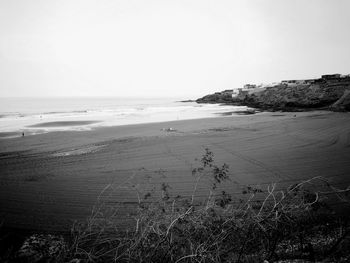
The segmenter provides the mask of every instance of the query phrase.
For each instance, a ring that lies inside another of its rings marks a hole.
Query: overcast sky
[[[97,0],[67,1],[41,0],[0,0],[0,96],[149,96],[180,96],[184,98],[194,98],[217,91],[241,87],[244,83],[267,83],[284,79],[314,78],[327,73],[350,74],[350,0],[229,0],[225,1],[189,0]]]

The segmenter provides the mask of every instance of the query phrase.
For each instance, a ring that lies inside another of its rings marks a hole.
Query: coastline
[[[40,133],[22,137],[19,131],[15,132],[18,136],[11,138],[0,138],[0,152],[29,150],[34,151],[41,151],[44,147],[48,150],[56,150],[67,147],[78,147],[85,144],[90,144],[97,143],[102,141],[134,137],[163,136],[179,134],[186,132],[198,132],[218,126],[226,126],[230,124],[239,125],[248,123],[250,121],[244,118],[246,114],[231,115],[232,111],[229,114],[217,113],[217,117],[198,118],[192,119],[168,121],[155,122],[110,126],[92,127],[91,129],[52,131]],[[264,115],[264,111],[253,115],[259,121],[259,117]],[[170,133],[165,130],[172,127],[174,131]],[[39,139],[42,144],[36,144]]]
[[[15,227],[21,229],[33,229],[45,231],[67,231],[74,220],[83,220],[88,216],[100,193],[109,183],[115,186],[108,200],[120,206],[120,216],[121,228],[132,222],[130,215],[137,200],[136,190],[146,192],[153,188],[158,188],[162,182],[170,184],[172,194],[188,195],[193,188],[192,167],[196,165],[195,159],[200,157],[207,146],[212,150],[218,164],[225,162],[230,166],[230,181],[225,187],[232,192],[238,193],[242,185],[276,183],[287,184],[316,176],[324,176],[336,184],[347,185],[350,168],[350,136],[350,114],[321,111],[295,113],[265,112],[253,115],[187,120],[100,128],[88,131],[73,131],[55,132],[12,139],[0,140],[0,205],[5,227]],[[208,195],[203,184],[198,190],[198,195],[204,197]]]
[[[116,98],[103,99],[97,98],[86,99],[78,98],[66,101],[61,98],[52,98],[47,100],[41,99],[28,99],[22,100],[1,100],[2,103],[0,109],[1,114],[0,123],[0,138],[7,138],[22,137],[23,132],[25,136],[57,131],[73,130],[74,131],[89,130],[101,127],[108,127],[135,124],[151,123],[202,118],[216,117],[217,113],[241,111],[247,107],[237,107],[217,104],[215,105],[201,105],[194,102],[190,103],[185,103],[172,100],[150,99],[131,99],[123,100]]]

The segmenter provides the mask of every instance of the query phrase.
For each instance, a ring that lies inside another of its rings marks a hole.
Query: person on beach
[[[24,132],[22,132],[22,137],[24,137]]]

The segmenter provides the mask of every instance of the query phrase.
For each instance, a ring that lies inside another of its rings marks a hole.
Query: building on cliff
[[[236,90],[233,90],[231,95],[232,97],[233,98],[237,98],[239,94],[239,90],[238,89],[234,89]]]
[[[307,82],[305,81],[309,81],[311,80],[283,80],[279,83],[282,84],[288,84],[286,85],[293,84],[304,84]]]
[[[244,99],[247,95],[258,93],[267,89],[279,86],[289,88],[313,85],[313,84],[320,85],[340,85],[338,84],[350,85],[350,75],[332,74],[328,74],[326,75],[322,75],[321,78],[313,79],[306,79],[294,80],[296,79],[288,80],[282,80],[281,82],[273,83],[266,85],[259,85],[259,86],[252,84],[247,84],[242,87],[238,89],[238,93],[235,97],[240,99]]]
[[[278,84],[281,84],[289,86],[301,85],[306,84],[306,85],[311,84],[322,84],[329,83],[327,84],[338,83],[342,83],[342,82],[350,80],[350,76],[349,75],[333,74],[329,74],[325,75],[322,75],[321,78],[316,79],[312,79],[292,80],[283,80]]]
[[[350,75],[330,74],[332,75],[323,75],[319,78],[299,80],[285,80],[268,84],[261,84],[257,85],[251,84],[247,84],[242,87],[235,90],[226,90],[207,95],[197,100],[198,103],[238,103],[238,105],[243,105],[261,108],[272,109],[282,109],[301,108],[321,108],[330,107],[334,110],[345,111],[350,111]]]
[[[255,92],[260,89],[261,89],[261,87],[254,84],[246,84],[242,87],[244,88],[238,88],[238,93],[236,97],[236,98],[243,99],[248,95],[251,93]]]
[[[244,90],[255,89],[257,86],[258,85],[252,84],[245,84],[243,88]]]

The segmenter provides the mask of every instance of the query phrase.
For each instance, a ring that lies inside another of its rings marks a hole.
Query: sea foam
[[[44,133],[52,131],[78,130],[86,130],[104,126],[113,126],[133,124],[180,120],[214,117],[218,117],[218,113],[241,111],[247,107],[240,107],[227,105],[211,104],[198,104],[194,102],[179,102],[175,99],[152,99],[118,98],[10,98],[0,98],[0,132],[5,136],[0,136],[2,138],[8,137],[21,136],[23,131],[26,134],[33,134]]]

